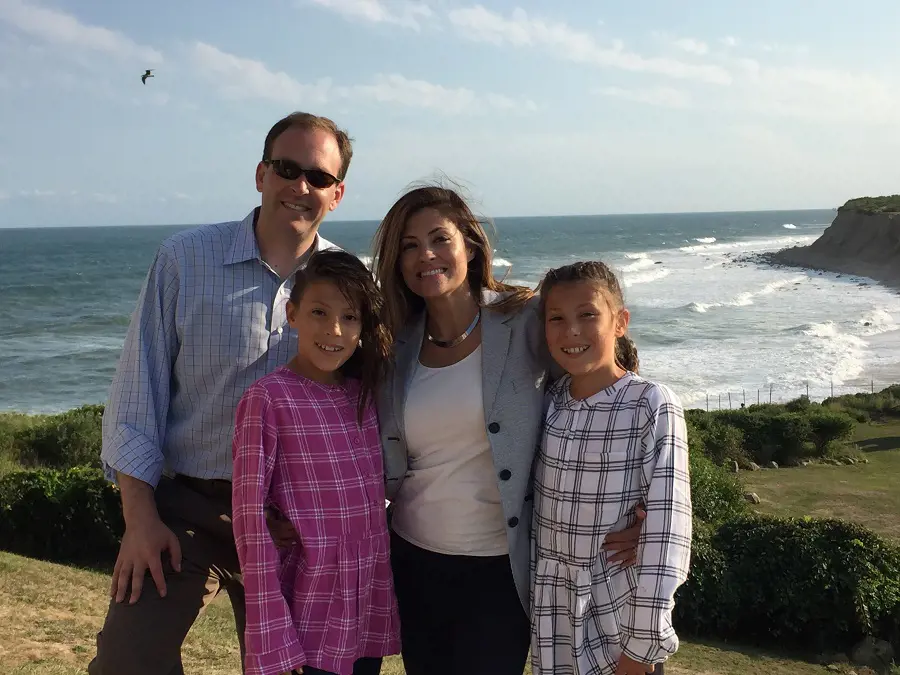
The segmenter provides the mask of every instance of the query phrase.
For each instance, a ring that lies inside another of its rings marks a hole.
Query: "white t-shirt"
[[[394,504],[391,527],[399,536],[422,548],[441,553],[480,556],[508,554],[506,525],[484,418],[482,387],[482,350],[480,345],[473,353],[457,363],[443,368],[429,368],[418,363],[409,390],[404,414],[409,458],[409,472],[404,479]]]

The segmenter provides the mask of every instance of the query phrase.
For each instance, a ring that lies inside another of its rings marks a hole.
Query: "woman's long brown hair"
[[[530,288],[505,284],[493,276],[493,249],[487,233],[490,222],[478,218],[457,191],[436,185],[426,185],[411,189],[392,206],[379,225],[374,241],[375,277],[384,295],[387,318],[391,331],[396,335],[406,324],[410,317],[424,310],[424,300],[409,290],[402,277],[399,265],[402,237],[409,219],[425,208],[434,209],[457,226],[467,244],[474,252],[474,257],[468,266],[467,277],[473,298],[481,305],[483,290],[511,294],[490,306],[508,313],[520,308],[535,294]]]
[[[295,306],[299,305],[305,288],[315,281],[326,281],[335,285],[347,300],[359,313],[361,325],[361,343],[338,371],[344,376],[358,379],[360,383],[360,394],[358,404],[358,420],[361,425],[368,400],[374,400],[375,393],[385,378],[392,351],[392,337],[381,316],[384,308],[384,300],[369,271],[361,260],[354,255],[338,249],[326,249],[313,253],[305,267],[297,272],[289,301]]]

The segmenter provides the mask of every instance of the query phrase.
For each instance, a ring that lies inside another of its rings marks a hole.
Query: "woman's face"
[[[468,292],[467,278],[468,264],[474,257],[474,252],[467,244],[461,232],[455,223],[434,209],[428,208],[419,211],[408,220],[400,241],[400,268],[403,279],[410,291],[427,300],[446,296],[461,292]]]

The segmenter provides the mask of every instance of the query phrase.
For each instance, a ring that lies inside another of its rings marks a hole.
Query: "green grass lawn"
[[[95,636],[102,623],[106,609],[109,578],[106,574],[38,561],[0,551],[0,672],[9,675],[67,675],[84,674],[95,649]],[[699,673],[707,675],[826,675],[825,667],[804,661],[735,646],[712,643],[683,642],[681,650],[667,665],[667,672],[676,675]],[[232,614],[227,598],[223,596],[214,601],[192,629],[183,650],[185,672],[209,675],[240,675],[239,654]],[[382,670],[383,675],[402,675],[403,669],[399,657],[388,658]]]
[[[810,465],[803,467],[740,473],[740,477],[747,490],[757,494],[762,502],[756,508],[762,512],[785,516],[833,517],[859,523],[882,535],[900,541],[900,421],[884,424],[868,424],[859,426],[854,443],[870,463],[851,466]]]

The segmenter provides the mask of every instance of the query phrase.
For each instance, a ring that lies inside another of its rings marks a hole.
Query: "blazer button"
[[[500,479],[504,481],[509,480],[511,477],[511,472],[507,469],[505,469],[501,471],[500,470],[499,475]]]
[[[493,422],[489,424],[488,429],[491,433],[495,434],[499,432],[500,428],[499,424],[495,422]]]
[[[519,520],[518,518],[514,516],[508,520],[508,524],[510,528],[515,528],[518,524]]]

